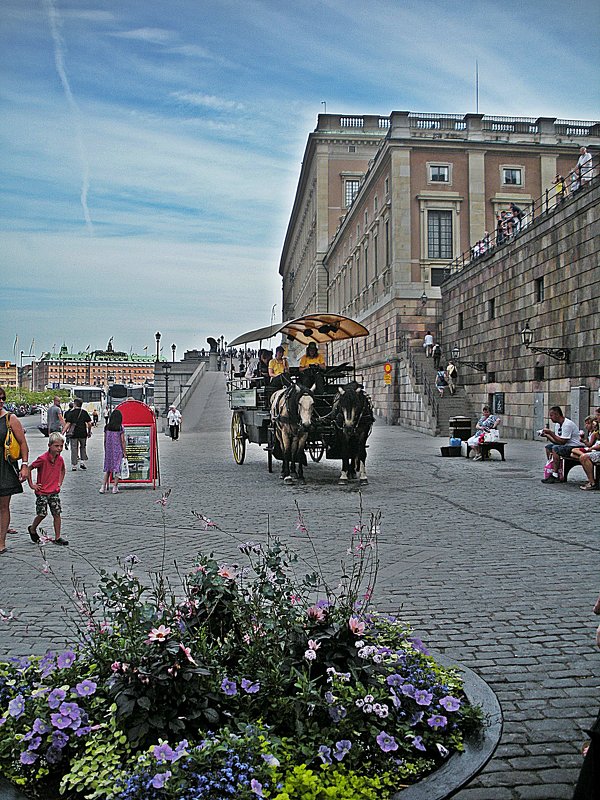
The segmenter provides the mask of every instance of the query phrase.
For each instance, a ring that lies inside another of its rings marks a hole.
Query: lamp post
[[[545,354],[559,361],[570,362],[570,348],[555,348],[539,347],[531,346],[534,338],[534,332],[529,326],[529,320],[527,320],[524,327],[520,332],[522,344],[533,353],[538,353]]]
[[[478,372],[487,373],[487,362],[473,362],[465,360],[460,359],[460,348],[456,345],[451,352],[453,360],[458,363],[463,364],[470,367]]]
[[[156,332],[155,336],[156,342],[156,361],[158,362],[160,359],[159,354],[160,356],[160,346],[161,334],[160,332]]]
[[[169,408],[169,373],[171,368],[171,364],[167,363],[164,364],[165,382],[165,416],[168,412]]]
[[[172,361],[174,364],[175,360],[176,349],[176,345],[174,342],[171,346],[172,354]]]

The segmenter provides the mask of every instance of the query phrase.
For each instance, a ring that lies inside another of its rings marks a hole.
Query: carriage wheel
[[[325,450],[325,446],[323,440],[316,440],[308,442],[308,448],[312,461],[319,462],[322,458],[324,454]]]
[[[231,440],[233,456],[235,461],[238,465],[242,465],[244,463],[246,447],[246,434],[244,422],[242,416],[239,411],[234,411],[231,424]]]

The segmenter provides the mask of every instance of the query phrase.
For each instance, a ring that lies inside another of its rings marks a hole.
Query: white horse
[[[271,416],[274,426],[276,440],[280,450],[282,461],[282,470],[281,474],[286,484],[294,484],[293,475],[303,482],[303,466],[305,462],[304,448],[312,423],[314,408],[314,397],[311,391],[295,383],[286,388],[276,391],[271,398]]]

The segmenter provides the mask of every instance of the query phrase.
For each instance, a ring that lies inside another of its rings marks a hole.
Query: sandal
[[[586,491],[596,490],[596,486],[594,484],[588,483],[579,487],[581,490]]]
[[[7,548],[2,548],[4,549],[0,550],[0,555],[1,555],[7,552]]]

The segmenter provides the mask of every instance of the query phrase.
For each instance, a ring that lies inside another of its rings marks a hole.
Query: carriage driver
[[[275,349],[275,357],[269,361],[268,368],[268,372],[270,379],[270,386],[274,389],[279,389],[289,385],[289,379],[286,377],[289,372],[289,365],[288,360],[285,356],[285,352],[284,347],[280,345]]]
[[[311,342],[307,345],[306,354],[302,356],[299,363],[299,367],[301,375],[302,384],[308,387],[315,385],[315,391],[321,395],[324,391],[324,378],[323,374],[326,367],[325,356],[318,351],[317,343]]]

